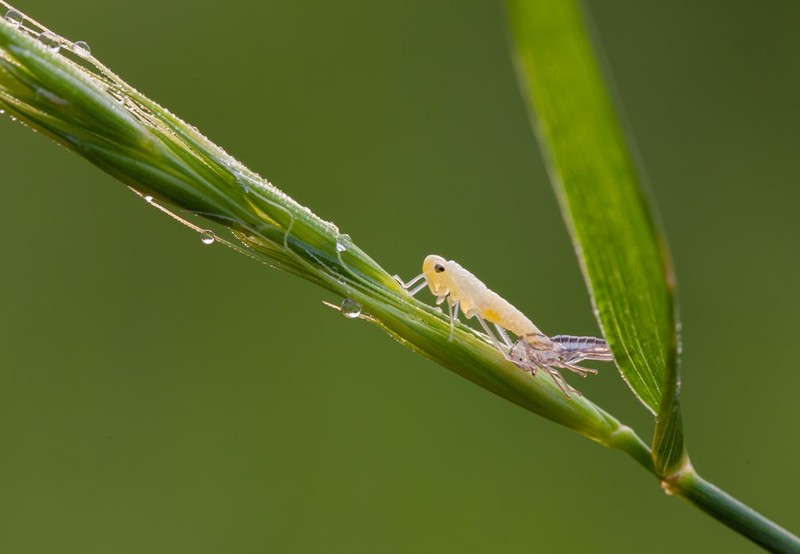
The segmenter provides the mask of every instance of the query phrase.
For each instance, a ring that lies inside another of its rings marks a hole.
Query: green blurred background
[[[209,247],[88,163],[6,118],[0,121],[0,157],[5,203],[0,229],[5,239],[0,280],[0,553],[269,552],[652,552],[755,551],[755,547],[682,501],[666,497],[653,479],[628,459],[503,401],[401,347],[371,325],[345,319],[320,303],[340,300],[291,276],[269,269],[219,246]],[[589,301],[520,99],[509,59],[502,5],[495,1],[435,2],[312,1],[138,2],[19,0],[16,7],[72,40],[87,40],[95,55],[137,88],[182,117],[322,217],[333,221],[391,272],[414,277],[425,254],[435,252],[460,261],[551,333],[597,334]],[[677,269],[684,326],[683,401],[689,451],[701,474],[793,531],[800,531],[797,352],[800,306],[798,143],[800,124],[800,5],[794,2],[650,2],[590,1],[592,23],[669,234]],[[577,384],[587,395],[649,438],[652,422],[609,365],[597,377]]]

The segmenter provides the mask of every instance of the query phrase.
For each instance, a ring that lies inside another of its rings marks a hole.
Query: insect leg
[[[571,354],[568,358],[569,362],[567,363],[576,364],[577,364],[587,359],[587,357],[583,355],[580,354],[576,355]]]
[[[582,361],[586,360],[605,361],[614,361],[613,353],[612,355],[611,352],[605,353],[578,351],[570,358],[570,362],[576,363]]]
[[[454,336],[454,331],[455,323],[458,319],[458,315],[460,306],[460,301],[457,301],[453,304],[448,303],[449,308],[450,320],[450,329],[449,342],[453,342]]]
[[[535,369],[533,370],[528,369],[528,367],[539,369],[548,374],[553,381],[567,398],[572,398],[571,394],[582,396],[582,394],[568,383],[557,369],[547,364],[541,363],[528,358],[523,369],[530,372],[535,376]]]
[[[549,366],[544,366],[544,369],[562,391],[567,398],[571,398],[570,393],[574,394],[579,397],[582,396],[582,393],[570,385],[558,371],[558,370]]]
[[[427,285],[428,284],[424,281],[418,285],[411,290],[409,291],[409,295],[413,297],[415,295]]]
[[[512,344],[513,344],[509,337],[504,328],[499,325],[495,323],[494,325],[499,335],[507,347],[511,348]]]
[[[533,364],[550,376],[553,381],[564,394],[568,398],[572,398],[571,394],[582,396],[582,394],[568,383],[557,369],[549,365],[541,363],[531,362]]]
[[[397,275],[394,275],[393,278],[400,284],[403,289],[407,290],[410,296],[414,296],[415,295],[426,286],[427,283],[424,281],[417,286],[411,289],[412,286],[424,278],[425,274],[423,273],[408,281],[410,282],[406,283]]]
[[[488,325],[481,315],[476,313],[475,316],[484,330],[486,334],[491,340],[495,346],[509,361],[513,361],[506,353],[502,347],[501,344],[489,327]]]
[[[589,374],[596,374],[599,372],[595,369],[591,368],[585,368],[576,364],[572,362],[568,362],[562,361],[558,365],[576,373],[585,378]]]

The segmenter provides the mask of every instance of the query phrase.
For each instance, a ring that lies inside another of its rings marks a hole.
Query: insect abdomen
[[[539,329],[520,311],[493,291],[487,290],[481,308],[481,314],[486,320],[496,324],[513,333],[518,336],[524,336],[528,334],[540,334]]]

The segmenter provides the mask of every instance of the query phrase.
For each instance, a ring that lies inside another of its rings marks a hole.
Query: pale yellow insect
[[[474,275],[456,262],[437,255],[428,255],[423,262],[422,273],[407,283],[394,276],[412,297],[427,285],[430,290],[437,298],[437,305],[447,300],[450,318],[450,338],[452,342],[459,311],[463,312],[467,319],[476,318],[489,338],[503,355],[519,367],[535,375],[538,369],[545,370],[568,397],[571,392],[581,394],[564,381],[557,368],[566,368],[584,377],[597,371],[576,364],[587,359],[610,361],[613,357],[605,341],[592,337],[578,337],[563,335],[548,337],[519,310],[489,288]],[[493,323],[503,343],[493,333],[487,322]],[[513,344],[506,331],[510,331],[519,338]]]

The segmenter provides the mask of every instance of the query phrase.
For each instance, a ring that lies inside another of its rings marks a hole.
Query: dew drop
[[[53,32],[45,31],[39,35],[38,40],[53,53],[58,53],[61,46],[58,38]]]
[[[73,44],[71,48],[72,52],[81,57],[89,57],[91,54],[91,50],[89,46],[86,42],[82,41],[78,41]]]
[[[345,298],[342,302],[340,306],[342,314],[346,317],[352,319],[356,318],[360,316],[362,311],[362,306],[358,302],[354,300],[349,298]]]
[[[337,237],[336,248],[337,252],[341,253],[347,251],[351,242],[350,236],[346,234],[342,234]]]
[[[5,20],[12,26],[16,28],[20,27],[25,19],[22,13],[14,9],[9,9],[5,15]]]
[[[144,197],[144,200],[148,203],[152,203],[154,199],[153,196],[148,195]]]
[[[200,233],[202,244],[210,245],[214,243],[216,239],[214,232],[210,230],[205,230]]]

